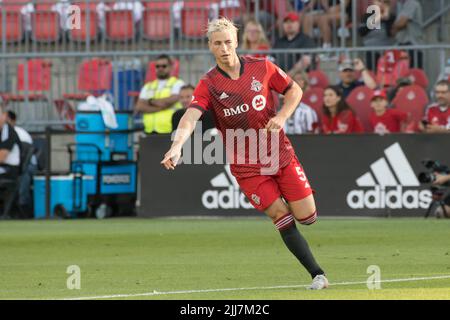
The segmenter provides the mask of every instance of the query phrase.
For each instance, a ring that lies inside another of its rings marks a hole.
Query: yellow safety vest
[[[172,133],[172,117],[174,112],[179,109],[182,109],[182,106],[180,102],[176,102],[170,107],[166,109],[153,113],[144,113],[143,118],[144,129],[146,133],[151,133],[154,131],[157,133]],[[170,97],[172,88],[178,80],[176,77],[170,77],[166,83],[166,85],[160,90],[158,90],[158,79],[146,84],[143,89],[154,91],[154,95],[152,99],[160,99]]]

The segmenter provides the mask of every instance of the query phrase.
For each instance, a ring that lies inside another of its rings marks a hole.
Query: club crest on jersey
[[[256,111],[260,111],[264,109],[266,105],[266,98],[262,95],[258,95],[254,97],[252,101],[252,106]]]
[[[263,85],[257,80],[253,77],[253,80],[251,84],[251,90],[256,92],[260,92],[262,89]]]
[[[255,204],[260,205],[260,196],[259,198],[256,194],[252,194],[251,197]]]

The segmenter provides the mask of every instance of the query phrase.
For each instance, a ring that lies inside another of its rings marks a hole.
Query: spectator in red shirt
[[[246,24],[244,30],[242,38],[242,49],[247,50],[270,50],[270,45],[264,30],[262,26],[259,22],[254,19],[250,19]],[[265,57],[267,54],[257,53],[255,54],[250,54],[247,56],[260,57]]]
[[[322,126],[323,133],[328,134],[339,134],[360,133],[364,132],[363,126],[349,105],[345,101],[342,90],[339,86],[328,86],[324,92],[324,100]]]
[[[419,124],[419,129],[424,132],[429,133],[450,133],[450,82],[444,79],[437,82],[435,87],[435,91],[436,103],[428,106],[425,112],[425,117],[421,124]]]
[[[372,132],[382,135],[390,133],[401,132],[405,131],[408,116],[406,112],[393,108],[388,110],[388,102],[386,93],[382,90],[375,90],[371,98],[371,107],[374,109],[370,116],[370,124],[372,128]]]

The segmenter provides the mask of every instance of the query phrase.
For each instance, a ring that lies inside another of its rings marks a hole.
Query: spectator
[[[397,16],[392,28],[392,32],[395,36],[397,46],[398,45],[417,45],[422,43],[423,34],[422,27],[422,7],[418,0],[397,0]],[[423,68],[423,55],[421,51],[408,50],[408,53],[410,57],[410,66],[413,67]]]
[[[350,60],[344,60],[339,66],[339,75],[340,81],[337,85],[342,89],[344,100],[350,94],[352,90],[359,86],[365,85],[371,89],[374,90],[377,86],[375,79],[373,79],[361,59],[357,58],[352,61]],[[360,72],[363,81],[357,80],[357,73],[354,71]]]
[[[351,108],[345,101],[342,89],[338,86],[328,86],[324,92],[324,100],[322,126],[323,133],[328,134],[339,134],[360,133],[365,132],[360,121]]]
[[[373,4],[379,7],[381,15],[374,15],[375,23],[380,25],[380,28],[369,28],[367,24],[369,20],[373,15],[373,13],[366,13],[363,17],[359,32],[362,37],[362,40],[364,47],[389,46],[393,45],[395,41],[392,31],[392,27],[396,17],[391,7],[391,0],[374,0]],[[366,52],[366,62],[368,69],[375,70],[377,61],[380,56],[380,54],[376,52]]]
[[[315,44],[313,40],[302,32],[300,30],[300,25],[299,16],[294,12],[290,12],[284,17],[283,26],[284,36],[275,42],[274,49],[299,49],[314,48]],[[305,70],[310,66],[312,58],[308,55],[295,54],[287,53],[282,54],[276,54],[276,62],[282,69],[287,70],[291,74],[295,65],[296,70],[301,69]]]
[[[435,96],[436,102],[426,108],[425,117],[422,123],[419,124],[419,130],[428,133],[450,133],[450,84],[449,80],[439,80],[435,86]]]
[[[177,111],[173,114],[172,121],[172,127],[174,131],[177,127],[182,117],[185,113],[187,108],[190,104],[192,100],[193,96],[194,89],[195,89],[192,85],[188,84],[183,86],[180,90],[180,102],[184,108]],[[199,120],[202,125],[202,131],[203,133],[210,129],[215,128],[214,120],[210,111],[204,112]]]
[[[341,1],[325,0],[311,0],[303,10],[304,14],[303,24],[304,32],[311,37],[313,37],[313,27],[318,26],[320,30],[323,43],[323,48],[331,48],[332,32],[332,26],[340,27],[341,13]],[[352,0],[343,0],[345,5],[346,19],[350,19],[352,16]]]
[[[38,168],[37,158],[34,154],[31,159],[28,167],[26,173],[23,173],[21,178],[19,190],[19,199],[18,203],[23,212],[27,212],[27,216],[31,217],[32,213],[32,198],[31,191],[32,179]],[[21,143],[23,151],[33,146],[33,140],[30,134],[24,129],[16,125],[17,119],[15,112],[11,111],[7,111],[7,116],[6,121],[14,128]]]
[[[408,116],[406,112],[393,108],[388,110],[388,102],[386,93],[382,90],[375,90],[371,98],[371,106],[373,110],[370,116],[370,123],[372,132],[382,135],[390,133],[405,132],[407,123]]]
[[[2,202],[2,209],[0,212],[0,219],[6,219],[11,217],[4,212],[5,201],[13,195],[10,186],[2,185],[2,180],[9,179],[7,180],[13,179],[14,180],[18,178],[20,173],[21,144],[17,134],[13,127],[6,122],[7,116],[3,108],[3,104],[0,104],[0,195],[1,193],[0,202]]]
[[[0,178],[17,178],[20,173],[20,151],[21,145],[20,140],[16,132],[12,126],[8,124],[7,119],[7,114],[4,110],[2,105],[0,105]]]
[[[270,50],[270,45],[262,26],[258,21],[252,19],[247,22],[245,26],[244,31],[242,38],[242,49],[247,50]],[[252,56],[257,57],[265,57],[265,54],[257,53],[259,54],[252,54]]]
[[[143,113],[144,130],[147,134],[156,133],[172,133],[172,116],[175,111],[182,108],[179,95],[181,87],[185,84],[183,81],[174,76],[170,76],[172,69],[172,59],[167,55],[160,55],[156,60],[156,75],[157,79],[149,83],[145,84],[140,93],[139,98],[135,107],[135,111]]]
[[[318,116],[315,110],[308,105],[302,102],[301,102],[292,115],[287,121],[284,129],[286,134],[305,134],[318,133],[318,129],[319,125]],[[292,77],[304,92],[308,89],[308,75],[304,72],[296,72]]]

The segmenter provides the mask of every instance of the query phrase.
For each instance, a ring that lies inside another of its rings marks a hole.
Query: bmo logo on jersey
[[[223,109],[224,115],[226,117],[237,115],[239,114],[248,112],[250,108],[248,104],[243,104],[233,108]],[[266,105],[266,98],[262,95],[258,95],[253,98],[252,103],[253,110],[260,111],[264,109]]]
[[[227,117],[243,113],[248,112],[249,108],[249,105],[247,104],[243,104],[234,108],[223,109],[224,113],[224,116]]]

